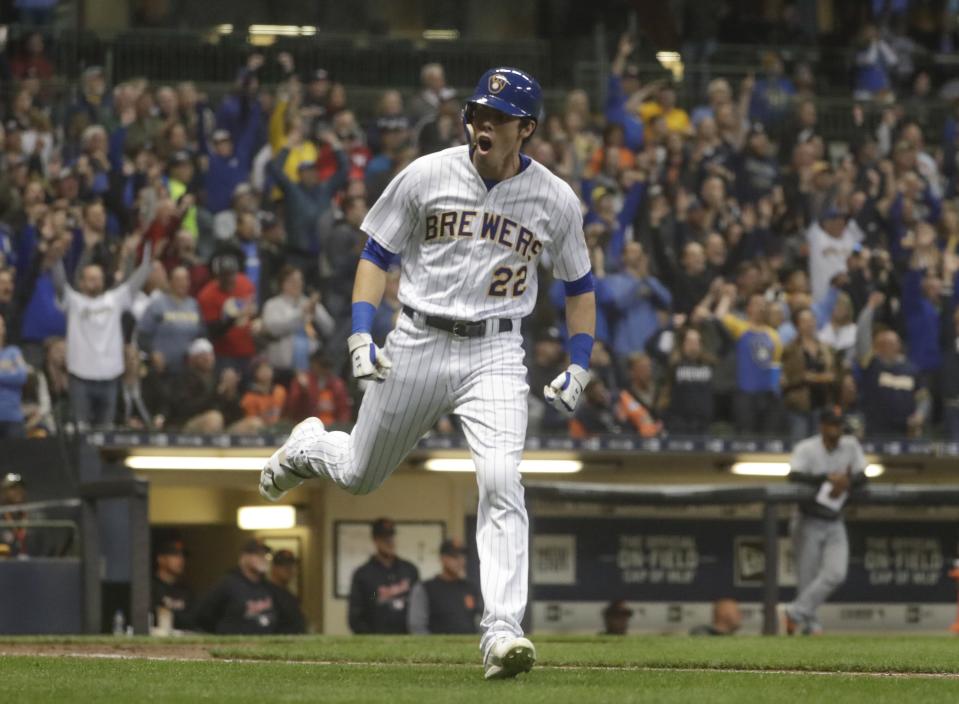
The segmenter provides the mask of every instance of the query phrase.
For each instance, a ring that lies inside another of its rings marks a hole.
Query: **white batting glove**
[[[571,364],[566,371],[557,376],[549,385],[545,387],[543,392],[545,400],[559,412],[568,417],[572,417],[579,403],[582,392],[590,380],[590,373],[579,365]]]
[[[369,333],[354,333],[347,339],[351,358],[353,376],[360,380],[371,380],[381,382],[385,380],[391,371],[392,363],[386,353],[374,343]]]

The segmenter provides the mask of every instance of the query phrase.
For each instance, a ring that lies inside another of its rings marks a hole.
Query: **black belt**
[[[426,325],[449,333],[457,337],[468,338],[481,337],[487,334],[487,321],[464,321],[426,315],[424,319]],[[498,319],[498,333],[513,331],[513,322],[509,319]],[[410,307],[404,305],[402,311],[408,318],[415,319],[416,311]]]

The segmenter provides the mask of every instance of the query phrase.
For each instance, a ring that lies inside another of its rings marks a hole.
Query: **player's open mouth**
[[[479,135],[477,138],[477,149],[480,153],[484,155],[488,153],[492,148],[492,140],[489,136],[485,135]]]

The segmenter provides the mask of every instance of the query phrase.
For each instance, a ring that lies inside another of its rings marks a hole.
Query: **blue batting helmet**
[[[498,67],[486,71],[480,79],[473,94],[466,102],[467,115],[472,105],[485,105],[512,116],[531,119],[538,122],[542,115],[542,90],[535,78],[521,70],[509,67]]]

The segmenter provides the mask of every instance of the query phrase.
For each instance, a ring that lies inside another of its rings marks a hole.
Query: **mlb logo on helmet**
[[[497,73],[490,76],[488,84],[489,92],[494,95],[500,93],[510,82],[501,74]]]

